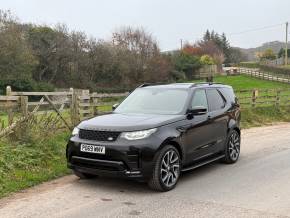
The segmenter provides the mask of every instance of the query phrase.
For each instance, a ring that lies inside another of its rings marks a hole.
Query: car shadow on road
[[[81,180],[77,179],[76,182],[81,186],[85,188],[100,189],[105,192],[107,191],[111,193],[127,193],[139,195],[150,194],[159,194],[163,192],[158,192],[151,190],[145,182],[139,182],[134,180],[122,179],[118,178],[98,177],[99,178],[88,180]],[[178,187],[182,186],[189,182],[193,181],[197,178],[199,179],[209,175],[210,174],[221,169],[224,169],[227,165],[215,162],[210,164],[200,167],[196,169],[185,172],[183,172],[179,182]]]
[[[83,186],[87,188],[100,189],[105,192],[108,191],[111,193],[126,193],[128,192],[136,194],[144,194],[148,193],[150,194],[154,193],[154,191],[148,188],[147,184],[144,182],[140,182],[133,180],[123,179],[119,178],[103,177],[98,177],[98,178],[87,180],[79,180],[79,179],[75,182],[80,183],[77,185]]]

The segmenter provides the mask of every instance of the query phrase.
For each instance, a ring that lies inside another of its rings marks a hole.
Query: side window
[[[208,105],[207,101],[206,94],[205,90],[201,89],[197,89],[194,94],[191,106],[193,107],[191,108],[198,106],[203,106],[207,108],[208,110]]]
[[[207,91],[207,95],[209,107],[210,112],[211,111],[216,111],[221,109],[225,107],[225,102],[224,100],[220,94],[216,89],[208,89]]]
[[[237,99],[232,88],[220,88],[219,91],[221,91],[221,92],[225,98],[226,98],[228,102],[232,103],[236,103]]]

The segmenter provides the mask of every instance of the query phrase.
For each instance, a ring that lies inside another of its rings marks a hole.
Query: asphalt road
[[[226,165],[219,163],[214,163],[187,173],[183,175],[175,190],[165,193],[157,193],[148,189],[146,185],[130,181],[99,178],[94,180],[80,180],[71,175],[35,187],[0,200],[0,218],[35,217],[39,218],[52,217],[145,217],[274,217],[290,217],[290,124],[282,124],[275,126],[249,129],[242,132],[242,148],[240,160],[234,165]]]

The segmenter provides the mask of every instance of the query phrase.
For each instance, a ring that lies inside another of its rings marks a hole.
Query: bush
[[[201,56],[200,60],[201,64],[206,65],[214,65],[215,63],[212,57],[208,55],[204,55],[202,56]]]
[[[14,79],[12,80],[0,80],[0,95],[5,95],[6,93],[6,88],[7,86],[11,86],[12,90],[19,91],[54,91],[54,86],[51,84],[43,82],[39,82],[39,83],[31,79]]]
[[[187,78],[186,77],[185,73],[180,71],[175,70],[171,72],[170,75],[171,79],[174,81],[183,81]]]
[[[12,90],[21,91],[29,91],[34,90],[35,84],[36,86],[35,81],[28,79],[15,79],[11,80],[0,80],[0,93],[1,95],[6,94],[6,88],[8,85],[12,87]]]
[[[176,57],[175,60],[175,69],[180,72],[184,72],[185,75],[187,79],[192,79],[193,77],[194,72],[201,68],[202,64],[200,62],[200,58],[196,56],[189,55],[185,53],[182,53]]]
[[[260,64],[256,62],[241,62],[237,65],[240,67],[253,68],[259,68],[260,66]]]

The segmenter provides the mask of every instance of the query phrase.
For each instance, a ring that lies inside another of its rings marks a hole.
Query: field
[[[230,85],[235,89],[233,90],[250,89],[269,89],[286,88],[290,88],[290,85],[278,82],[268,81],[255,78],[244,75],[239,75],[235,76],[219,76],[214,78],[214,82],[222,83],[225,84]],[[191,81],[194,82],[196,81]]]

